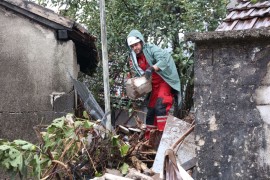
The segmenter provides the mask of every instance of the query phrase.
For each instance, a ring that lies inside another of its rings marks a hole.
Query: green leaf
[[[15,159],[16,157],[20,155],[20,152],[16,149],[12,147],[11,147],[9,151],[9,156],[11,159]]]
[[[62,129],[64,125],[65,119],[65,117],[61,117],[63,118],[59,118],[52,121],[54,122],[49,126],[47,128],[47,132],[50,133],[54,133],[58,132],[59,134],[59,129]]]
[[[129,149],[129,145],[122,145],[120,148],[121,155],[122,157],[126,156],[127,153]]]
[[[258,0],[251,0],[251,4],[252,3],[254,4],[258,2]]]
[[[57,144],[56,143],[55,141],[47,140],[49,141],[45,141],[45,143],[44,148],[47,149],[51,147],[53,147]]]
[[[41,166],[40,159],[38,155],[34,155],[34,157],[31,163],[33,169],[34,175],[38,177],[38,179],[40,179],[41,171]]]
[[[6,169],[10,169],[10,159],[6,159],[1,162],[1,163]]]
[[[65,117],[60,117],[62,118],[58,118],[52,121],[54,122],[49,126],[48,125],[48,129],[49,129],[53,127],[60,128],[62,129],[65,121]]]
[[[79,128],[78,127],[83,125],[83,122],[81,121],[75,121],[74,124],[75,128]]]
[[[63,133],[64,131],[64,135],[67,139],[69,137],[70,138],[74,137],[72,136],[75,135],[74,128],[72,127],[66,127],[65,129],[64,127]],[[76,124],[76,121],[75,122]]]
[[[25,163],[26,165],[30,164],[34,156],[33,153],[29,153],[28,157],[26,158],[25,159]]]
[[[125,175],[126,175],[128,171],[129,165],[125,163],[123,163],[123,164],[120,168],[122,174]]]
[[[1,145],[0,148],[0,150],[4,151],[11,148],[11,146],[5,145]]]
[[[34,151],[38,148],[36,146],[30,143],[29,144],[23,145],[21,148],[24,150]]]
[[[114,146],[118,146],[119,142],[119,135],[115,135],[117,136],[113,136],[112,139],[112,145]]]
[[[49,160],[50,162],[50,160],[51,159],[46,156],[41,156],[43,157],[38,159],[38,163],[42,164],[46,164]],[[37,158],[36,160],[37,157],[35,155],[34,159],[36,163]]]
[[[83,111],[83,116],[85,119],[89,119],[89,116],[87,112],[85,111]]]
[[[94,123],[91,122],[87,120],[85,122],[84,120],[83,127],[86,128],[92,128],[94,124]]]
[[[20,154],[19,152],[14,154],[16,154],[16,157],[12,160],[10,160],[10,165],[14,167],[19,167],[17,168],[21,169],[23,161],[22,154]]]
[[[30,150],[31,151],[36,149],[36,146],[33,144],[23,140],[14,140],[13,142],[17,145],[22,146],[20,147],[24,150]]]
[[[24,145],[29,143],[29,142],[22,140],[19,139],[17,140],[12,141],[17,145]]]
[[[104,174],[101,173],[96,171],[95,173],[95,177],[100,177]]]

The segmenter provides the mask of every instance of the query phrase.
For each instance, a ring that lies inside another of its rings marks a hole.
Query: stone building
[[[196,117],[195,140],[198,147],[196,150],[198,160],[195,175],[195,179],[205,179],[209,180],[216,179],[270,179],[270,70],[270,5],[269,1],[260,2],[253,4],[249,1],[241,1],[238,5],[230,9],[227,16],[222,24],[214,32],[186,34],[186,40],[194,41],[196,45],[195,56],[195,101]]]
[[[21,139],[33,141],[35,135],[33,130],[33,126],[39,124],[48,124],[55,118],[64,115],[68,112],[74,112],[75,100],[74,90],[70,75],[76,78],[79,71],[86,73],[91,72],[97,65],[97,51],[95,45],[96,38],[90,34],[87,30],[74,21],[61,16],[47,9],[28,1],[16,0],[0,0],[0,76],[1,80],[0,103],[0,138],[15,139]]]

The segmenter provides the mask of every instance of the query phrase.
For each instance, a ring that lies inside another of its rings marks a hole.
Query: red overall
[[[167,82],[162,79],[160,75],[159,75],[155,72],[153,72],[152,77],[152,90],[148,106],[148,110],[146,119],[146,123],[149,129],[153,128],[153,127],[157,126],[158,130],[163,131],[165,126],[168,114],[168,112],[172,106],[173,104],[173,98],[174,96],[172,92],[172,88],[169,86]],[[149,65],[144,55],[145,54],[140,54],[137,58],[138,64],[141,69],[145,71],[149,66]]]

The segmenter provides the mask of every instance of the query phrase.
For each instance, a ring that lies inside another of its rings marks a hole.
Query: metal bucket
[[[127,81],[125,85],[126,85],[126,92],[128,97],[132,99],[136,99],[143,96],[148,93],[152,91],[152,89],[151,80],[147,80],[144,75],[140,77],[137,77],[129,79]]]

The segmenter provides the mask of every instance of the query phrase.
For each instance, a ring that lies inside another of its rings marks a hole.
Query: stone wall
[[[238,32],[242,35],[240,40],[236,38],[231,41],[226,38],[222,39],[223,34],[221,32],[215,40],[211,40],[201,41],[196,43],[195,64],[195,96],[194,94],[196,113],[196,117],[195,140],[198,147],[196,151],[198,160],[195,175],[195,179],[266,179],[270,178],[270,118],[270,44],[269,38],[251,39],[249,33],[245,38],[243,32]],[[207,33],[200,37],[207,39]],[[211,34],[212,38],[215,39],[215,34]],[[200,39],[198,34],[194,39]],[[257,31],[254,36],[259,36]],[[234,37],[230,33],[229,37]]]
[[[73,86],[69,76],[68,72],[76,78],[77,77],[78,69],[74,43],[70,41],[61,42],[56,40],[55,30],[47,28],[13,12],[0,7],[0,83],[1,87],[0,96],[0,138],[6,138],[11,140],[20,138],[26,140],[35,141],[35,136],[32,127],[38,124],[48,124],[56,117],[64,115],[67,112],[72,112],[74,107],[74,97]]]

